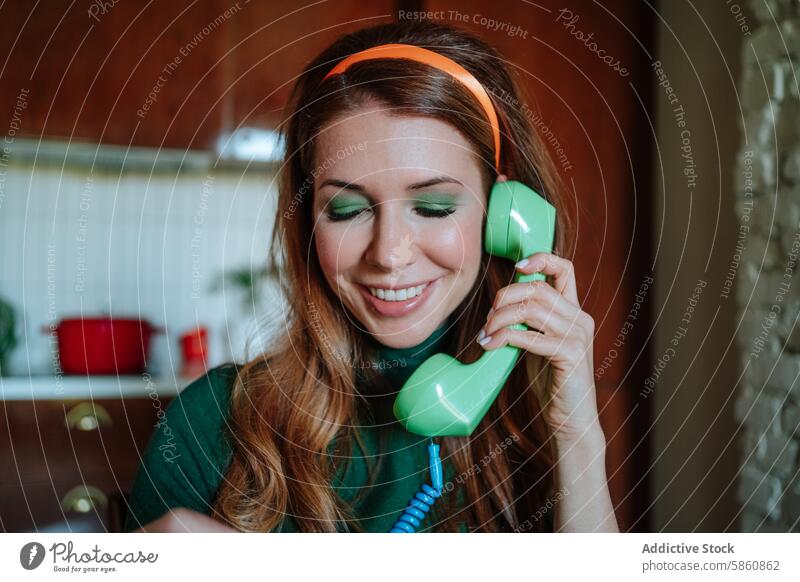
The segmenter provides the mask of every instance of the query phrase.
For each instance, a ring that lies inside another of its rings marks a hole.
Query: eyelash
[[[450,207],[442,209],[435,209],[420,207],[415,209],[421,216],[429,218],[443,218],[455,212],[457,208],[453,207]],[[342,214],[328,213],[328,218],[334,222],[338,222],[354,218],[367,209],[363,208]]]

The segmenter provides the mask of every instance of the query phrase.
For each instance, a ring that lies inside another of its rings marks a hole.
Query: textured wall
[[[743,424],[742,466],[737,494],[742,507],[741,524],[742,531],[800,531],[800,430],[800,331],[796,323],[800,309],[800,280],[797,275],[800,249],[800,97],[797,92],[800,63],[800,3],[796,0],[753,0],[751,7],[758,21],[750,41],[744,44],[741,86],[743,142],[739,152],[737,174],[737,214],[739,221],[736,253],[729,272],[736,280],[736,299],[742,315],[738,336],[743,372],[735,408],[736,419]]]

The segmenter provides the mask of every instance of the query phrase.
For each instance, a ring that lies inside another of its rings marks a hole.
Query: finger
[[[489,341],[482,343],[482,347],[486,350],[490,350],[499,348],[505,345],[510,345],[525,350],[534,354],[551,358],[558,355],[564,344],[563,338],[545,335],[535,331],[529,331],[504,328],[493,335]]]
[[[581,311],[579,307],[570,302],[546,281],[533,281],[522,283],[515,283],[500,289],[495,297],[490,314],[508,305],[534,299],[543,306],[557,312],[566,318],[575,317],[575,312]]]
[[[553,287],[575,305],[579,305],[573,262],[566,259],[562,258],[550,253],[536,253],[516,264],[517,269],[522,273],[529,274],[540,272],[546,275],[553,277]]]
[[[485,335],[493,335],[502,328],[516,324],[524,324],[530,328],[551,335],[563,336],[568,334],[575,323],[568,320],[553,310],[549,309],[534,301],[525,301],[508,305],[495,311],[488,317],[483,329]]]
[[[564,336],[577,334],[578,338],[588,342],[592,341],[594,337],[594,320],[577,306],[573,304],[545,281],[534,281],[509,285],[498,292],[492,309],[487,316],[487,325],[491,325],[491,329],[483,328],[484,334],[479,339],[492,334],[498,329],[514,323],[522,323],[519,319],[505,316],[501,322],[490,322],[499,311],[510,307],[514,310],[519,309],[525,309],[524,304],[533,303],[539,306],[538,310],[553,322],[559,321],[563,322],[563,327],[555,327],[559,324],[554,322],[550,328],[551,333]],[[546,326],[539,315],[539,319],[530,323],[530,327],[547,333],[548,329],[541,329],[540,324]],[[509,319],[518,319],[510,322]]]

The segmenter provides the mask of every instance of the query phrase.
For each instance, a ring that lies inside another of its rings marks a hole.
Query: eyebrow
[[[453,178],[445,176],[440,176],[420,182],[414,183],[407,187],[408,190],[417,190],[440,184],[451,183],[463,186],[461,182]],[[320,189],[326,186],[334,186],[343,189],[355,191],[364,194],[366,193],[366,188],[362,185],[356,183],[333,179],[327,179],[319,185]]]

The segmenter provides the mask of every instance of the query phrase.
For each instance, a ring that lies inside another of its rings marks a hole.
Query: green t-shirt
[[[146,449],[130,495],[125,531],[130,531],[154,520],[172,508],[185,507],[208,515],[232,457],[232,448],[225,435],[229,410],[229,399],[237,368],[231,363],[213,369],[186,387],[161,415]],[[371,457],[373,465],[384,455],[374,484],[352,507],[361,528],[369,532],[387,532],[423,483],[429,483],[427,445],[431,439],[407,432],[391,415],[392,397],[368,397],[373,424],[362,423],[358,430],[366,452],[354,441],[351,461],[340,459],[345,474],[337,473],[331,485],[348,504],[369,481],[365,456]],[[442,349],[446,328],[444,324],[419,346],[398,350],[382,347],[375,367],[395,386],[400,386],[415,368],[430,355]],[[295,520],[287,514],[277,531],[286,532],[299,531]],[[445,484],[454,477],[453,469],[442,450]],[[418,531],[427,529],[424,521]],[[457,489],[445,494],[458,494]]]
[[[124,530],[131,531],[158,518],[172,508],[184,507],[209,515],[232,457],[232,448],[226,435],[230,396],[237,369],[232,363],[215,368],[186,387],[161,415],[145,451],[131,491]],[[360,421],[359,432],[365,451],[354,441],[351,459],[339,459],[340,465],[331,485],[351,506],[362,530],[370,532],[387,532],[423,483],[430,483],[427,446],[430,439],[407,432],[394,418],[392,411],[393,395],[376,396],[376,391],[366,388],[359,390],[368,402],[369,418]],[[378,357],[374,365],[396,391],[427,357],[445,349],[447,321],[420,345],[398,350],[378,345]],[[446,490],[444,495],[456,495],[456,507],[464,507],[464,486],[458,484],[446,451],[442,449],[444,484],[455,483],[455,488]],[[353,499],[368,485],[367,457],[374,466],[382,456],[380,468],[372,486],[353,503]],[[298,528],[293,516],[287,515],[275,531],[296,532]],[[553,531],[553,511],[544,514],[545,531]],[[417,531],[427,531],[432,520],[426,519]],[[348,531],[347,525],[339,525],[339,531]],[[466,525],[462,522],[459,530],[467,531]]]

